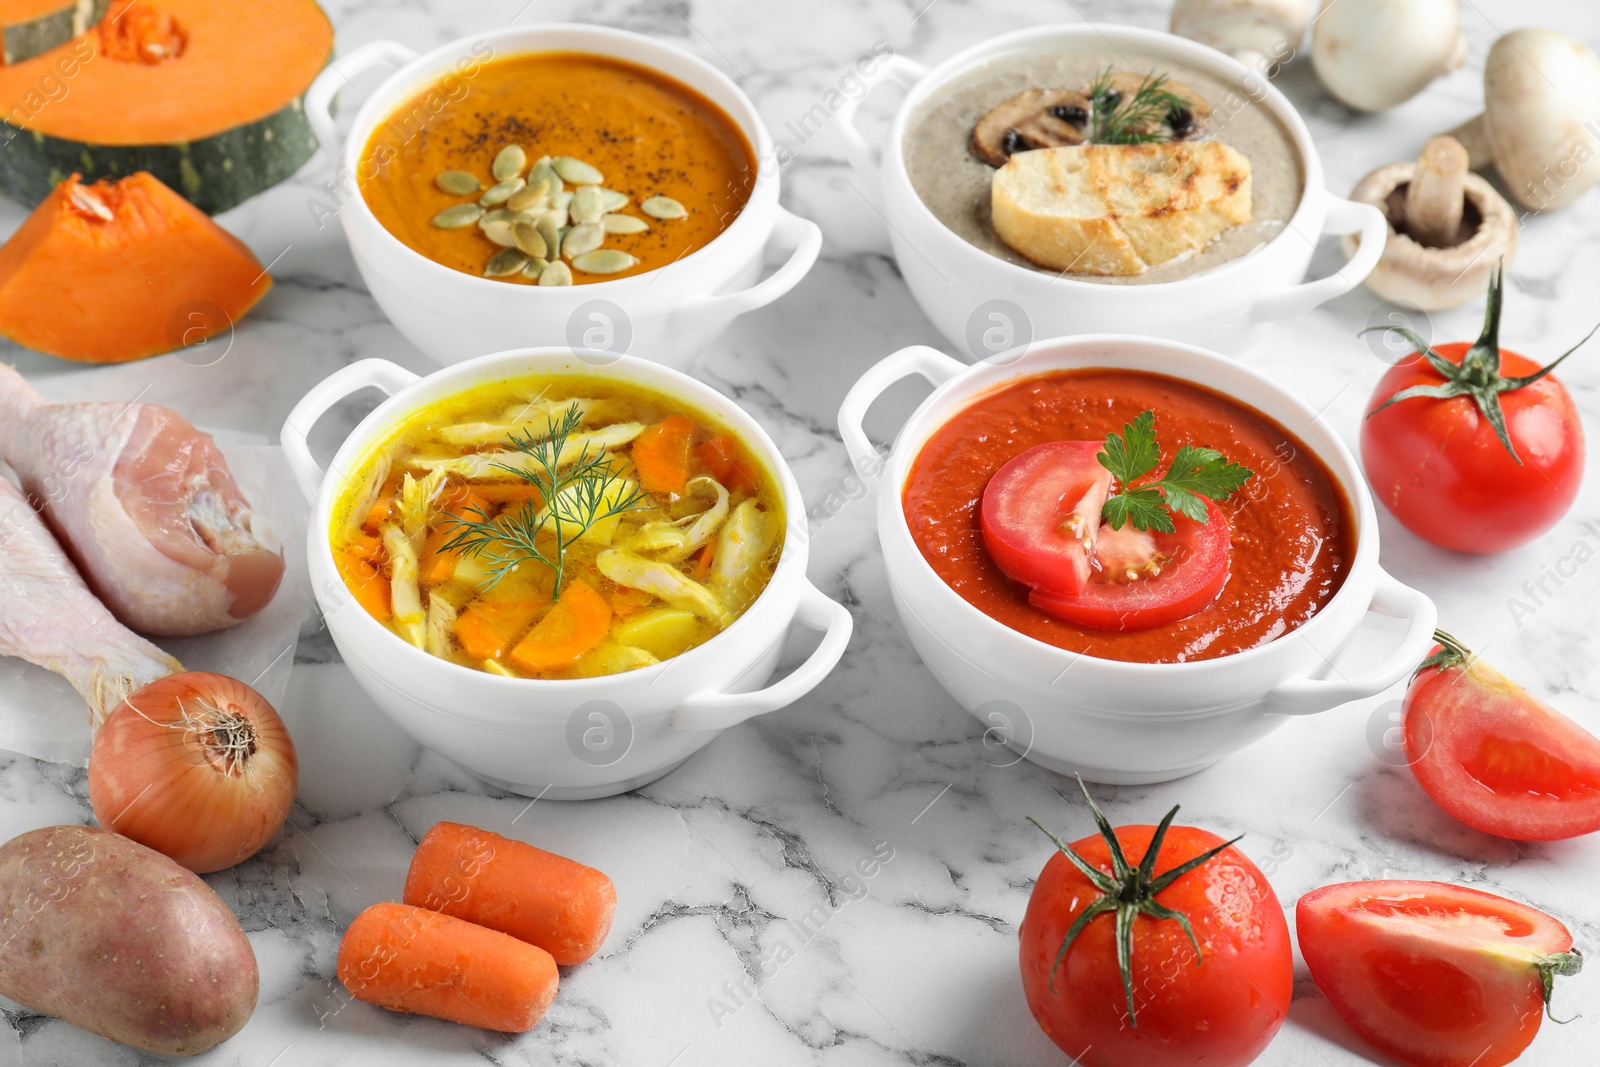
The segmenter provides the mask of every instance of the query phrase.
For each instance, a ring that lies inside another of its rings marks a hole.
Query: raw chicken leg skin
[[[97,728],[111,710],[148,683],[183,669],[175,659],[119,623],[89,589],[57,541],[17,486],[0,474],[0,655],[18,657],[65,676],[88,702],[91,725]]]
[[[14,369],[0,364],[0,459],[10,465],[71,555],[86,582],[118,619],[136,631],[163,636],[193,636],[233,626],[261,610],[272,599],[284,572],[282,549],[268,526],[241,495],[212,439],[166,407],[140,403],[48,404]]]

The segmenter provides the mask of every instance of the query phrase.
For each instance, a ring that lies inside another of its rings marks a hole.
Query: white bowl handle
[[[855,125],[855,117],[862,103],[874,87],[891,80],[908,90],[929,72],[926,66],[896,54],[888,56],[869,74],[864,77],[865,89],[854,98],[846,98],[837,115],[848,158],[854,170],[869,181],[871,195],[877,196],[879,159],[874,148],[868,144]]]
[[[288,415],[279,437],[291,469],[308,502],[315,501],[325,475],[324,470],[312,456],[308,442],[309,431],[331,406],[363,388],[376,387],[391,396],[419,380],[419,376],[389,361],[371,357],[346,366],[311,388]]]
[[[928,346],[913,345],[891,354],[867,370],[850,389],[840,409],[838,417],[839,430],[848,454],[857,472],[865,477],[874,477],[881,465],[881,457],[866,435],[863,425],[867,410],[890,385],[913,374],[920,375],[937,388],[967,368],[966,364]]]
[[[1373,270],[1384,250],[1390,226],[1383,213],[1372,205],[1328,195],[1328,206],[1322,229],[1323,234],[1341,235],[1359,233],[1360,241],[1356,253],[1332,275],[1314,281],[1298,284],[1262,298],[1254,307],[1253,320],[1263,322],[1298,315],[1351,290]]]
[[[678,730],[719,730],[790,705],[808,693],[828,675],[840,659],[853,630],[853,618],[846,608],[827,597],[806,579],[795,617],[800,624],[824,633],[822,641],[807,659],[782,680],[758,691],[746,693],[707,693],[687,698],[674,712],[672,724]]]
[[[1280,683],[1271,690],[1266,699],[1267,711],[1272,714],[1289,715],[1314,714],[1349,702],[1378,694],[1414,672],[1428,654],[1437,624],[1437,608],[1428,596],[1398,581],[1380,568],[1376,588],[1368,610],[1391,617],[1409,620],[1408,629],[1390,656],[1370,672],[1353,679],[1341,677],[1334,679],[1297,678]]]
[[[693,316],[701,330],[712,318],[725,323],[747,312],[766,306],[788,293],[812,268],[820,252],[823,234],[815,222],[793,214],[780,206],[773,228],[771,243],[778,247],[789,246],[793,249],[787,261],[769,277],[744,290],[692,300],[678,306],[672,314]]]
[[[366,44],[330,63],[314,81],[304,97],[304,108],[315,136],[337,163],[342,145],[333,114],[333,101],[342,87],[353,83],[354,78],[370,69],[384,66],[397,68],[417,58],[417,52],[395,41],[381,40]]]

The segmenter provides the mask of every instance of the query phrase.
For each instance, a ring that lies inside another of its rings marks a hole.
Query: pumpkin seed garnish
[[[479,204],[488,207],[498,206],[504,203],[514,194],[522,189],[525,185],[525,180],[517,176],[499,182],[487,190],[479,199]]]
[[[526,152],[518,145],[511,145],[502,149],[493,161],[491,171],[497,182],[504,181],[520,176],[527,162]]]
[[[541,286],[569,286],[573,284],[572,274],[567,264],[559,260],[550,262],[540,273],[538,281]]]
[[[566,235],[561,246],[561,253],[568,258],[572,259],[600,248],[604,240],[604,230],[596,223],[583,223],[572,228]]]
[[[640,262],[636,257],[616,249],[598,249],[578,255],[572,259],[572,266],[580,271],[593,274],[605,274],[616,273],[630,268]]]
[[[623,235],[644,232],[650,228],[647,222],[642,219],[630,215],[610,213],[603,216],[601,220],[602,227],[606,233]]]
[[[655,218],[664,220],[679,219],[686,217],[687,211],[683,205],[674,199],[662,196],[656,196],[643,201],[640,206],[642,211]]]
[[[551,198],[551,209],[565,213],[570,211],[570,207],[576,195],[574,191],[564,191],[562,192],[553,194]]]
[[[601,188],[600,193],[603,199],[602,203],[605,212],[610,213],[617,212],[631,203],[630,198],[623,193],[606,188]]]
[[[548,251],[546,243],[535,227],[527,222],[518,221],[512,224],[510,228],[514,246],[530,257],[545,257]]]
[[[542,179],[549,182],[549,192],[553,194],[561,192],[563,188],[562,180],[552,167],[550,157],[544,156],[528,171],[527,180],[530,185]]]
[[[503,247],[509,248],[515,246],[515,240],[513,230],[514,224],[508,220],[500,220],[483,227],[483,233],[492,242]]]
[[[576,192],[569,208],[574,223],[597,223],[605,212],[603,204],[604,198],[598,186],[587,185],[579,188]]]
[[[557,174],[566,181],[576,185],[599,185],[603,183],[603,175],[599,170],[588,163],[572,157],[554,157],[551,163]]]
[[[536,230],[547,246],[547,254],[554,256],[560,247],[561,233],[561,225],[552,211],[539,217],[535,223]]]
[[[529,259],[521,252],[513,248],[505,248],[494,255],[489,261],[484,270],[484,277],[503,277],[523,271]]]
[[[547,177],[535,180],[530,180],[524,188],[511,196],[506,202],[507,208],[514,211],[529,210],[548,199],[549,191],[549,183]]]
[[[462,228],[473,225],[483,216],[484,212],[478,205],[470,203],[461,203],[445,208],[433,217],[432,224],[438,228],[453,229]]]
[[[483,187],[478,178],[470,173],[458,170],[448,170],[441,173],[436,177],[435,182],[438,188],[447,193],[464,196],[473,194]]]
[[[524,277],[532,279],[538,278],[541,274],[549,265],[549,261],[541,257],[532,257],[523,272]]]
[[[493,223],[507,220],[512,216],[510,212],[504,209],[494,209],[483,214],[478,220],[478,227],[484,228]]]

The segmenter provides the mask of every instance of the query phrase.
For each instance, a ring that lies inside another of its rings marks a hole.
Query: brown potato
[[[207,1050],[239,1031],[254,1010],[260,981],[254,953],[239,923],[220,898],[199,877],[163,855],[110,831],[80,826],[54,826],[26,832],[0,847],[0,993],[30,1008],[139,1049],[169,1055],[193,1055]]]

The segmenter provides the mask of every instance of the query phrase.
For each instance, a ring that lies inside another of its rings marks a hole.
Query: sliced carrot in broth
[[[674,415],[646,428],[633,443],[631,455],[638,473],[640,483],[648,492],[680,495],[684,492],[690,472],[691,448],[695,427],[689,419],[680,415]]]
[[[605,637],[612,618],[611,608],[594,588],[582,580],[568,580],[556,604],[512,651],[509,658],[514,665],[533,673],[547,672],[570,666]]]
[[[508,601],[493,601],[477,600],[459,616],[456,625],[456,636],[462,647],[473,658],[481,660],[501,659],[548,605],[547,601],[530,600]]]

